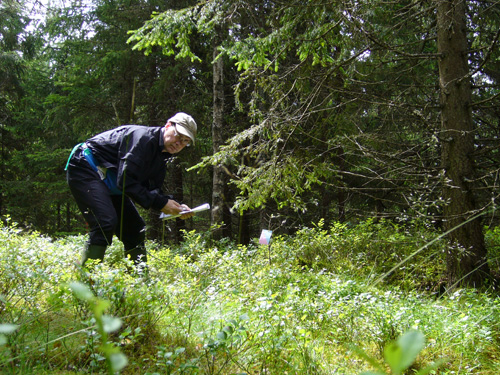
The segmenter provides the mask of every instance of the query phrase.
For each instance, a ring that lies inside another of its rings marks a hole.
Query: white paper
[[[194,213],[203,211],[211,209],[209,203],[206,203],[189,210],[183,211],[178,214],[174,215],[161,213],[160,218],[160,219],[165,220],[166,220],[178,217],[184,214],[190,213]]]
[[[259,244],[262,244],[269,245],[271,240],[272,232],[271,230],[262,230],[261,235],[259,240]]]

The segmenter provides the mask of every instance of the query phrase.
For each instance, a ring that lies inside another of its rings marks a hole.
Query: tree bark
[[[56,229],[58,232],[61,231],[62,225],[62,219],[61,204],[59,201],[57,204],[57,216],[56,225]]]
[[[451,230],[447,255],[448,283],[480,287],[489,276],[489,269],[486,259],[486,249],[480,219],[469,220],[478,213],[472,187],[474,179],[474,127],[470,105],[472,93],[467,54],[468,47],[466,29],[466,5],[464,0],[437,0],[437,38],[439,58],[439,75],[441,114],[441,159],[444,179],[443,194],[446,204],[444,208],[445,230]]]
[[[218,54],[218,49],[219,43],[215,42],[213,52],[214,61],[213,68],[213,123],[212,130],[213,152],[218,152],[220,147],[223,143],[225,138],[223,133],[224,129],[224,82],[223,78],[224,68],[222,58],[215,60]],[[225,174],[222,168],[214,165],[213,174],[212,206],[211,217],[211,222],[212,226],[217,225],[224,225],[224,200],[225,180]],[[213,230],[212,237],[215,241],[223,237],[223,228]]]
[[[155,210],[149,210],[147,217],[147,238],[163,243],[165,239],[165,233],[167,226],[170,230],[170,224],[163,221],[159,218],[160,212]],[[147,101],[147,124],[150,126],[163,126],[166,121],[166,118],[158,119],[158,99],[155,97]],[[157,78],[157,61],[155,57],[152,57],[148,65],[148,73],[146,83],[148,92],[152,92],[154,86]],[[169,169],[164,182],[165,192],[168,194],[172,194],[168,189],[173,188],[170,183],[172,177]],[[134,104],[130,107],[135,109],[135,93],[136,89],[134,85],[133,98]],[[169,230],[167,233],[168,239],[170,242],[173,233]],[[165,112],[169,112],[170,109],[165,108]],[[129,117],[134,117],[132,112]]]
[[[66,231],[69,232],[72,230],[71,225],[71,206],[69,202],[67,202],[66,205]]]
[[[0,126],[0,148],[1,146],[0,153],[0,182],[2,185],[5,183],[6,153],[5,148],[6,132],[4,126]],[[2,186],[2,189],[0,189],[0,219],[3,218],[4,210],[4,197],[3,190],[6,186]],[[2,123],[4,120],[2,118]]]
[[[178,158],[174,158],[171,168],[171,173],[173,185],[172,193],[174,194],[175,198],[184,203],[183,177],[182,168],[181,164]],[[175,243],[180,243],[183,237],[183,233],[182,231],[186,229],[186,221],[181,219],[177,218],[175,223],[174,238]]]

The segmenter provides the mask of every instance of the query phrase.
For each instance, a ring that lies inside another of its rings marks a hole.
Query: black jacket
[[[99,134],[90,139],[86,143],[91,150],[99,166],[114,170],[117,174],[117,187],[133,200],[146,209],[151,208],[159,210],[166,205],[170,196],[164,195],[161,189],[166,174],[166,161],[172,155],[163,151],[164,144],[163,139],[163,127],[150,127],[135,125],[125,125]]]

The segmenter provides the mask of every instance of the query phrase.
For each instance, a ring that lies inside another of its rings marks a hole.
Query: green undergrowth
[[[13,226],[0,228],[0,368],[2,374],[99,374],[119,372],[125,374],[357,374],[367,371],[390,372],[394,343],[407,332],[419,332],[425,338],[422,349],[404,374],[413,374],[433,363],[439,364],[425,373],[438,374],[497,374],[500,367],[500,301],[493,292],[459,289],[438,292],[443,273],[443,249],[439,241],[425,247],[437,234],[422,228],[402,228],[390,223],[369,221],[355,226],[336,225],[325,229],[321,222],[314,228],[303,229],[293,236],[274,238],[270,246],[238,246],[226,241],[211,245],[205,233],[189,232],[182,247],[168,248],[149,243],[148,274],[132,271],[130,262],[122,260],[122,249],[118,240],[110,247],[104,263],[93,266],[93,273],[82,272],[76,265],[85,237],[71,236],[55,240],[36,233],[24,234]],[[493,253],[498,242],[494,229],[486,235]],[[111,355],[118,359],[119,367],[112,369]],[[405,259],[393,272],[386,273]]]

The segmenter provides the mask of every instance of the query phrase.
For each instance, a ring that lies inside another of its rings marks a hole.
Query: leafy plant
[[[414,363],[418,355],[423,348],[425,343],[425,337],[420,331],[408,331],[397,339],[397,340],[388,344],[384,350],[384,355],[385,363],[390,368],[390,372],[385,371],[382,364],[377,363],[377,361],[358,349],[356,351],[378,370],[375,372],[370,371],[361,373],[361,375],[386,375],[384,374],[400,375]],[[438,364],[433,364],[414,373],[417,375],[423,375],[428,374],[434,369],[438,367]]]
[[[408,241],[408,252],[414,249],[410,240],[426,235],[415,228],[404,228],[384,223],[363,223],[360,227],[335,224],[334,228],[304,228],[295,236],[274,236],[271,248],[273,260],[270,264],[267,246],[208,243],[192,232],[182,251],[176,247],[168,248],[149,243],[149,277],[136,277],[128,271],[128,262],[109,255],[90,274],[83,277],[73,264],[85,239],[81,236],[54,239],[5,227],[0,229],[0,283],[6,292],[0,303],[0,322],[14,324],[16,329],[7,335],[8,342],[0,347],[0,365],[6,374],[109,372],[111,355],[124,354],[129,364],[119,371],[124,374],[230,374],[271,373],[316,374],[339,373],[352,375],[367,371],[367,363],[378,373],[397,370],[409,374],[425,369],[439,358],[446,358],[446,369],[435,368],[433,373],[442,375],[460,371],[464,375],[486,375],[494,372],[498,364],[500,302],[495,294],[463,289],[449,291],[438,298],[420,288],[401,287],[397,279],[376,284],[366,274],[381,269],[372,252],[381,251],[381,257]],[[329,269],[316,262],[308,265],[299,262],[298,254],[306,250],[320,254],[333,246],[336,251]],[[415,353],[420,344],[415,334],[413,347],[399,337],[416,330],[427,337],[424,347],[409,367],[402,369],[410,361],[404,353]],[[391,246],[370,245],[370,239],[382,239],[382,234]],[[375,364],[355,354],[353,347],[361,348]],[[119,253],[122,249],[113,243],[111,251]],[[418,259],[423,270],[427,261],[424,257]],[[124,358],[118,355],[116,366]],[[73,285],[75,279],[83,282]],[[313,241],[308,237],[317,234]]]
[[[426,245],[439,236],[423,223],[414,222],[411,226],[403,226],[393,222],[384,220],[376,221],[370,219],[355,225],[350,225],[339,223],[333,223],[329,228],[325,227],[324,221],[320,221],[312,228],[302,228],[295,236],[288,239],[288,245],[295,250],[297,261],[300,265],[317,269],[323,269],[338,273],[344,273],[368,280],[374,280],[384,274],[384,281],[408,290],[419,288],[426,290],[432,290],[438,286],[445,271],[444,266],[444,240],[434,241],[431,246]]]
[[[121,327],[121,320],[117,318],[104,314],[105,310],[110,306],[110,302],[95,297],[87,286],[78,282],[70,282],[70,287],[74,294],[81,300],[89,304],[92,311],[93,312],[97,330],[101,337],[101,342],[100,351],[104,354],[106,361],[106,366],[108,370],[108,374],[112,375],[122,370],[127,364],[127,359],[123,353],[114,345],[108,341],[108,334],[117,330]]]
[[[12,334],[13,333],[19,328],[18,325],[12,324],[7,324],[0,324],[0,346],[2,346],[8,343],[8,335]]]

